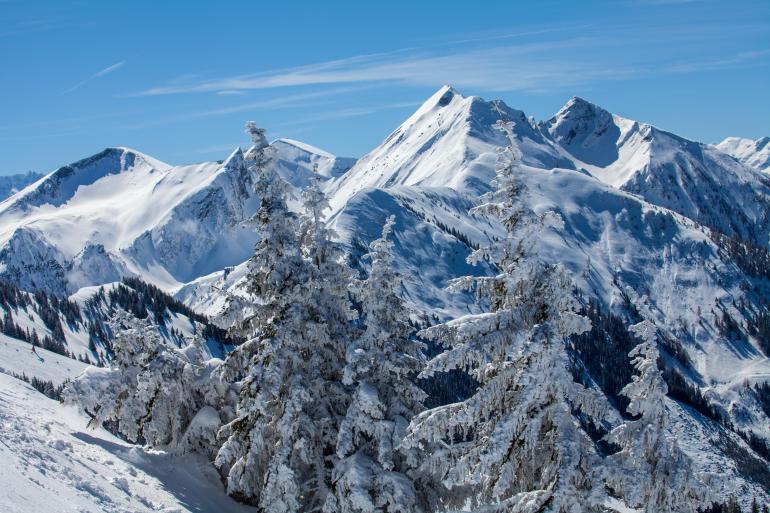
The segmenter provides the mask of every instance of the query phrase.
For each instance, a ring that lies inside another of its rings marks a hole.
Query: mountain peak
[[[633,122],[625,122],[599,106],[577,96],[573,96],[553,117],[541,125],[550,134],[551,138],[574,157],[586,164],[603,168],[616,161],[618,157],[618,146],[622,133],[627,132],[632,128]]]
[[[435,109],[443,109],[459,99],[460,101],[465,97],[452,87],[448,85],[445,85],[440,88],[423,103],[417,110],[412,117],[415,118],[423,115]]]
[[[243,164],[244,156],[242,149],[240,147],[236,147],[223,163],[223,167],[233,168],[234,167],[239,167]]]
[[[549,122],[556,120],[573,119],[577,120],[596,117],[609,118],[613,117],[611,113],[595,104],[577,96],[572,96],[565,104]]]
[[[735,137],[729,137],[715,146],[720,150],[735,158],[739,161],[749,166],[764,172],[770,171],[770,137],[763,137],[755,140],[747,138]]]

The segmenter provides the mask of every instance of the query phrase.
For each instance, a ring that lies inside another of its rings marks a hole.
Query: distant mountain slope
[[[444,86],[432,96],[379,146],[363,157],[340,179],[331,183],[328,190],[332,198],[332,206],[336,211],[355,193],[368,187],[415,186],[450,187],[460,192],[477,194],[488,190],[488,184],[493,175],[495,157],[494,149],[502,143],[502,137],[491,127],[500,116],[516,121],[516,131],[525,162],[544,168],[574,167],[569,160],[561,156],[522,112],[510,108],[501,102],[489,102],[477,97],[465,97],[449,86]]]
[[[150,319],[158,328],[161,338],[177,347],[187,345],[191,337],[197,335],[210,357],[222,357],[235,343],[223,330],[212,325],[209,320],[155,287],[134,278],[125,278],[123,282],[85,288],[68,298],[58,298],[39,291],[33,294],[20,290],[10,283],[0,280],[0,341],[5,343],[0,366],[0,371],[19,374],[26,371],[26,378],[37,378],[47,381],[53,379],[57,385],[72,373],[56,374],[58,368],[82,369],[87,364],[106,365],[112,354],[113,331],[109,323],[119,309],[138,319]],[[38,365],[31,351],[33,345],[61,356]],[[36,365],[25,365],[26,360]]]
[[[765,246],[769,243],[770,226],[767,205],[770,200],[770,180],[755,170],[739,163],[709,145],[688,140],[646,124],[616,116],[593,104],[576,97],[570,100],[555,116],[541,125],[551,138],[573,161],[576,167],[584,169],[606,183],[641,196],[651,203],[662,206],[727,233]]]
[[[111,148],[91,157],[59,169],[0,204],[0,274],[27,290],[41,289],[64,295],[82,287],[115,281],[124,276],[139,276],[168,290],[229,265],[235,265],[249,257],[255,241],[254,234],[242,225],[256,210],[257,204],[250,175],[243,162],[243,154],[239,148],[222,164],[213,162],[174,167],[129,148]],[[279,140],[274,143],[274,164],[281,175],[297,187],[303,187],[316,165],[320,175],[330,178],[344,173],[352,164],[352,159],[339,159],[327,153],[295,141]]]
[[[729,137],[715,146],[720,150],[734,157],[745,164],[763,172],[770,172],[770,137],[765,137],[755,140],[736,137]]]
[[[12,195],[28,186],[30,184],[42,178],[44,175],[31,171],[30,172],[11,175],[0,175],[0,201],[4,200]]]

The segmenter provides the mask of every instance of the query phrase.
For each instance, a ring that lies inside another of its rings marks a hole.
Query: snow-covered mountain
[[[764,137],[755,140],[737,137],[729,137],[715,146],[720,150],[734,157],[741,162],[764,172],[770,171],[770,137]]]
[[[560,155],[544,136],[536,125],[520,111],[509,108],[501,102],[488,102],[478,97],[465,97],[449,86],[444,86],[432,96],[379,146],[357,162],[350,171],[330,185],[329,190],[333,209],[338,209],[357,192],[368,187],[388,188],[397,185],[408,186],[449,187],[461,193],[477,194],[489,190],[489,182],[494,174],[495,150],[502,142],[501,135],[492,129],[492,125],[502,115],[517,122],[516,131],[524,157],[524,162],[546,168],[562,167],[569,168],[574,167],[570,161]]]
[[[583,171],[616,188],[639,195],[651,203],[662,206],[729,234],[764,245],[770,241],[770,221],[766,207],[770,194],[770,180],[706,144],[690,141],[650,125],[622,118],[580,98],[573,98],[550,120],[537,124],[522,112],[495,101],[490,102],[478,97],[465,97],[446,85],[429,99],[378,147],[358,161],[351,170],[329,187],[333,208],[338,209],[357,192],[368,187],[388,188],[394,185],[448,187],[462,193],[476,194],[486,191],[493,174],[496,148],[501,144],[500,135],[492,129],[493,122],[501,116],[516,123],[515,133],[524,164],[543,169],[575,169]]]
[[[396,215],[397,266],[410,278],[405,292],[419,310],[447,318],[475,309],[468,297],[451,295],[444,288],[451,278],[487,271],[470,267],[464,260],[473,247],[501,233],[501,228],[467,214],[481,192],[489,189],[499,140],[491,126],[501,115],[516,122],[516,135],[523,155],[524,177],[540,210],[558,210],[566,221],[565,237],[547,241],[549,259],[565,263],[582,289],[613,311],[623,310],[629,301],[640,304],[685,347],[693,363],[693,378],[704,384],[727,406],[737,399],[744,381],[759,382],[770,376],[770,363],[754,336],[746,335],[741,342],[726,342],[720,327],[724,314],[747,326],[749,313],[734,305],[749,304],[760,310],[762,299],[745,281],[755,282],[710,235],[709,225],[757,243],[768,239],[753,227],[768,220],[765,176],[706,145],[688,141],[648,125],[626,120],[578,98],[571,99],[551,120],[536,125],[521,112],[477,97],[465,97],[447,86],[438,91],[378,147],[358,161],[352,169],[327,185],[334,210],[331,224],[353,251],[376,238],[387,215]],[[216,272],[183,289],[179,296],[214,315],[223,303],[219,289],[235,291],[246,269],[241,265],[225,275]],[[765,431],[759,415],[757,428]]]
[[[726,233],[764,245],[769,242],[770,224],[766,205],[770,196],[770,181],[754,170],[735,161],[709,145],[687,140],[648,124],[630,120],[612,114],[599,107],[579,98],[572,98],[554,117],[540,125],[558,147],[570,157],[577,168],[586,170],[594,176],[614,187],[639,195],[651,203],[662,206]]]
[[[630,320],[638,310],[661,326],[671,344],[664,358],[719,411],[726,413],[735,428],[769,436],[767,417],[747,385],[765,382],[770,376],[767,338],[752,329],[764,308],[767,275],[751,271],[741,251],[729,250],[710,227],[759,247],[757,253],[766,256],[768,228],[768,181],[762,174],[707,145],[684,139],[648,125],[624,119],[575,97],[550,120],[539,125],[500,103],[464,97],[450,88],[443,88],[379,146],[355,165],[345,176],[329,185],[335,211],[332,224],[354,251],[377,237],[379,227],[390,214],[397,218],[394,235],[398,252],[397,266],[410,278],[404,291],[420,311],[447,318],[475,311],[467,297],[447,293],[444,287],[454,277],[489,271],[468,268],[463,258],[477,245],[503,234],[500,228],[468,214],[467,210],[489,186],[499,142],[491,126],[501,115],[516,122],[516,138],[523,155],[522,175],[537,211],[556,210],[566,222],[560,237],[549,236],[543,247],[547,259],[565,264],[581,290],[613,313]],[[730,470],[736,479],[750,487],[752,478],[730,455],[714,453],[712,445],[722,443],[719,428],[687,448],[695,459]],[[754,455],[754,462],[761,466],[761,457]]]
[[[251,177],[243,164],[243,154],[238,148],[222,163],[212,162],[174,167],[129,148],[110,148],[84,160],[62,167],[0,204],[0,274],[27,290],[41,289],[60,294],[70,293],[82,287],[115,281],[126,275],[139,276],[168,290],[207,274],[244,261],[251,253],[255,240],[252,231],[242,224],[255,212],[256,204]],[[321,174],[330,178],[338,176],[352,165],[351,159],[342,159],[297,141],[279,140],[274,143],[275,164],[282,176],[298,187],[304,186],[315,165]]]
[[[543,235],[543,258],[564,264],[583,296],[604,313],[630,323],[641,314],[656,323],[664,337],[663,359],[678,383],[682,410],[679,430],[690,435],[681,447],[707,470],[729,476],[714,487],[722,500],[736,493],[746,498],[770,485],[766,461],[747,441],[746,432],[770,441],[770,422],[751,386],[770,380],[770,340],[765,317],[770,266],[770,181],[753,162],[736,154],[740,144],[709,146],[609,112],[580,98],[571,98],[553,118],[539,123],[501,102],[465,96],[450,87],[442,87],[375,149],[359,160],[339,158],[297,141],[282,139],[271,144],[274,169],[298,191],[307,185],[314,170],[321,176],[332,206],[329,222],[346,245],[355,266],[367,267],[359,258],[389,216],[394,215],[395,267],[407,277],[402,291],[419,319],[443,320],[478,311],[470,296],[446,291],[449,281],[460,276],[491,273],[491,268],[469,265],[465,260],[472,249],[504,234],[501,226],[468,212],[489,189],[502,136],[492,127],[499,118],[515,121],[514,136],[523,156],[521,174],[535,211],[556,210],[564,220],[564,229]],[[253,180],[238,149],[224,161],[174,167],[127,148],[115,148],[58,170],[0,204],[0,274],[25,290],[44,289],[59,295],[134,275],[170,291],[197,311],[218,315],[228,294],[238,294],[256,238],[246,222],[257,209]],[[591,368],[585,372],[605,393],[611,393]],[[736,489],[719,488],[732,481]]]

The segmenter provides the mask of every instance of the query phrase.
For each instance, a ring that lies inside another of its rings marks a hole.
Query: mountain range
[[[562,232],[543,234],[544,259],[564,264],[584,298],[605,315],[631,321],[638,315],[655,322],[665,337],[664,365],[677,374],[688,414],[681,418],[682,447],[702,468],[732,476],[735,489],[717,489],[724,498],[735,494],[747,498],[770,488],[770,456],[752,436],[770,446],[770,412],[752,387],[770,380],[770,331],[766,328],[770,278],[770,140],[729,138],[715,146],[687,139],[653,126],[616,115],[574,96],[551,118],[540,122],[501,102],[465,96],[447,85],[433,95],[379,145],[359,160],[339,157],[299,141],[280,139],[273,142],[270,164],[298,194],[316,173],[332,205],[327,217],[357,267],[368,244],[379,236],[384,220],[394,215],[395,267],[408,278],[402,291],[417,319],[444,320],[479,310],[469,295],[447,291],[446,285],[456,277],[493,271],[465,262],[472,249],[503,235],[503,227],[468,212],[491,187],[501,135],[492,128],[497,119],[514,121],[514,136],[522,157],[521,176],[536,212],[557,211],[565,222]],[[137,277],[171,294],[195,312],[216,318],[229,294],[241,294],[247,264],[257,238],[248,221],[259,208],[252,177],[239,147],[222,161],[174,166],[130,148],[111,148],[58,169],[15,192],[0,204],[0,277],[22,290],[76,298],[129,277]],[[587,368],[588,379],[609,394],[596,369]],[[78,354],[86,348],[72,338]]]

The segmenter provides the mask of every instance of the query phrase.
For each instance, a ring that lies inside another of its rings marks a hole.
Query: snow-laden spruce
[[[342,382],[346,344],[351,339],[350,321],[354,316],[346,290],[353,273],[342,263],[340,247],[330,240],[331,234],[321,219],[327,201],[315,182],[302,194],[306,214],[299,220],[289,212],[286,202],[287,186],[275,172],[263,165],[264,148],[255,137],[256,149],[249,153],[257,175],[257,193],[263,198],[255,220],[260,239],[250,263],[248,287],[260,300],[253,307],[254,314],[243,323],[251,338],[230,355],[224,365],[223,376],[226,381],[240,380],[240,395],[235,419],[222,428],[220,435],[224,440],[215,462],[226,478],[228,493],[270,512],[321,511],[329,495],[339,426],[350,401]]]
[[[164,342],[156,327],[147,320],[138,319],[119,309],[110,327],[116,335],[113,344],[114,355],[110,368],[89,368],[65,388],[65,401],[76,404],[91,417],[92,426],[108,425],[132,442],[138,442],[175,452],[200,452],[211,455],[216,451],[216,434],[221,425],[219,413],[225,396],[225,390],[212,375],[217,363],[209,359],[202,339],[196,338],[183,348],[176,348]]]
[[[409,313],[399,293],[401,279],[392,266],[393,241],[388,240],[396,219],[391,215],[384,225],[381,237],[370,244],[370,252],[364,257],[372,260],[368,278],[357,283],[354,289],[362,311],[363,330],[347,350],[347,359],[342,382],[353,386],[351,403],[340,426],[336,450],[339,460],[334,471],[334,495],[327,503],[325,513],[413,513],[419,511],[417,490],[407,473],[404,459],[397,449],[412,417],[422,411],[425,394],[413,381],[424,365],[423,344],[411,338],[413,330],[408,321]]]
[[[571,412],[576,409],[591,417],[598,417],[607,404],[599,397],[572,380],[565,343],[571,335],[583,333],[591,326],[587,319],[574,313],[579,306],[573,295],[572,285],[561,266],[547,264],[537,257],[537,240],[544,230],[559,228],[559,217],[553,213],[538,214],[529,207],[525,188],[518,178],[519,153],[513,135],[513,124],[501,121],[495,126],[506,135],[510,144],[500,150],[494,191],[484,196],[484,203],[473,210],[477,214],[497,217],[508,231],[505,237],[475,251],[469,260],[489,262],[497,267],[498,275],[487,277],[467,277],[454,281],[453,288],[474,288],[480,300],[488,305],[489,313],[467,316],[424,330],[421,334],[449,348],[430,362],[425,374],[460,369],[469,372],[480,384],[470,399],[424,412],[414,420],[405,443],[415,464],[439,486],[432,497],[445,507],[463,506],[486,511],[538,512],[543,511],[586,512],[603,501],[603,487],[594,472],[598,458],[590,441]]]
[[[631,400],[626,410],[629,414],[639,418],[624,423],[610,433],[607,438],[623,449],[611,457],[622,471],[608,472],[608,482],[613,490],[623,496],[627,504],[640,508],[646,513],[693,513],[700,506],[706,507],[709,503],[708,487],[694,477],[692,463],[668,432],[673,419],[666,396],[668,388],[658,367],[657,329],[650,321],[643,321],[629,328],[642,342],[629,354],[638,373],[621,392]]]

